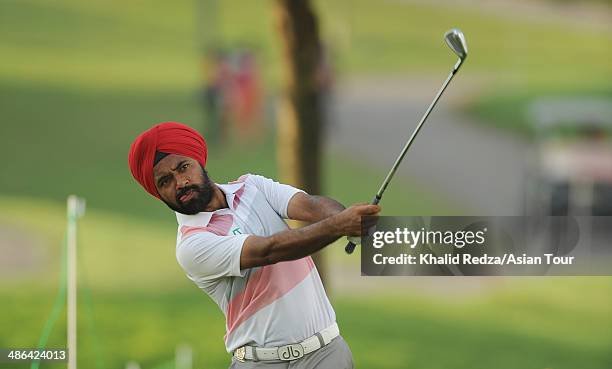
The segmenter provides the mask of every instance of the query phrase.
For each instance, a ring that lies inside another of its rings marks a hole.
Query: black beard
[[[199,185],[192,185],[184,187],[177,191],[176,199],[176,204],[172,204],[164,201],[168,207],[177,212],[188,215],[194,215],[205,210],[205,209],[210,202],[214,191],[211,182],[203,169],[203,184]],[[181,202],[180,197],[190,191],[193,191],[194,193],[191,199],[185,202]]]

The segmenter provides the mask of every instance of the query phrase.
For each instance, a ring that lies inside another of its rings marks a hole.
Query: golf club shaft
[[[386,177],[378,191],[375,197],[379,201],[391,180],[404,157],[420,130],[441,96],[456,73],[461,64],[462,63],[458,63],[449,75],[445,81],[432,102],[423,116],[399,155]]]
[[[454,67],[423,116],[399,155],[375,196],[372,202],[373,205],[378,204],[382,198],[382,196],[400,164],[415,138],[418,134],[421,128],[450,82],[459,69],[462,64],[463,60],[459,60]],[[354,251],[356,244],[350,241],[345,248],[346,253],[350,254]]]

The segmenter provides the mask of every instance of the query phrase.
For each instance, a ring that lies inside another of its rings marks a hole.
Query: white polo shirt
[[[218,185],[225,194],[229,208],[189,215],[177,213],[178,227],[176,254],[177,260],[190,279],[213,299],[223,312],[226,318],[225,346],[229,353],[241,346],[246,345],[270,347],[299,342],[332,325],[336,321],[335,313],[327,297],[316,268],[310,255],[301,259],[240,270],[240,256],[243,243],[249,235],[268,236],[287,229],[287,207],[291,197],[302,190],[279,183],[258,175],[248,174],[229,184]]]

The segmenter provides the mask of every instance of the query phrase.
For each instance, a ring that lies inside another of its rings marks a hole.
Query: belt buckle
[[[304,356],[304,347],[300,343],[296,344],[292,344],[278,347],[277,351],[279,359],[285,361],[290,361],[298,359]]]
[[[234,355],[238,361],[243,362],[245,362],[246,348],[244,346],[237,348],[234,354]]]

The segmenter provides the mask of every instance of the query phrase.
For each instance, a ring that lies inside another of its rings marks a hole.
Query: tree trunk
[[[322,123],[321,96],[317,79],[317,71],[321,56],[321,46],[317,18],[309,0],[276,0],[275,7],[276,22],[282,44],[283,62],[282,97],[279,105],[277,126],[278,160],[281,180],[313,194],[322,193],[320,171],[321,165]],[[324,283],[326,274],[322,256],[320,252],[312,256]]]

